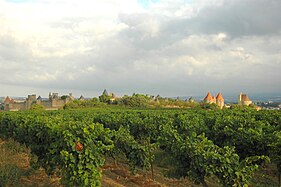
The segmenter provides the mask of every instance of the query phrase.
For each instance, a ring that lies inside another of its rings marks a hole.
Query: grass
[[[266,187],[277,187],[279,186],[278,181],[278,173],[276,165],[272,164],[268,164],[266,165],[260,169],[260,171],[255,173],[254,178],[253,176],[252,182],[253,186]]]
[[[30,167],[29,162],[31,158],[33,158],[29,148],[14,141],[10,139],[4,141],[0,139],[0,187],[23,187],[40,186],[44,187],[59,186],[59,179],[55,178],[56,177],[51,178],[46,175],[43,169],[34,170]]]
[[[4,141],[0,140],[0,186],[20,186],[20,182],[21,174],[23,173],[20,168],[20,167],[24,161],[22,159],[18,159],[20,158],[20,154],[24,154],[26,155],[30,154],[30,151],[24,146],[23,146],[18,143],[11,140]]]

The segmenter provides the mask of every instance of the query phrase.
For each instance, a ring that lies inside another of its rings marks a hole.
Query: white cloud
[[[216,37],[215,39],[219,42],[223,41],[227,38],[227,34],[223,33],[219,33]]]
[[[55,74],[44,73],[42,74],[35,74],[27,78],[31,81],[35,81],[33,80],[40,81],[48,81],[57,80],[57,78]]]
[[[267,5],[271,11],[265,10],[266,16],[259,16],[264,7],[264,2],[259,0],[251,7],[251,1],[243,1],[203,0],[187,2],[183,0],[164,0],[150,4],[149,8],[144,8],[135,0],[124,0],[120,1],[110,0],[99,1],[93,0],[64,0],[60,1],[48,0],[24,3],[9,3],[8,1],[0,0],[0,66],[1,70],[0,83],[2,87],[11,84],[30,87],[46,88],[50,87],[80,90],[89,93],[106,88],[114,89],[118,92],[158,92],[164,95],[182,93],[194,89],[193,93],[201,93],[212,88],[224,88],[227,92],[246,90],[249,85],[256,91],[263,91],[262,85],[268,85],[267,80],[271,80],[271,91],[281,91],[276,85],[281,85],[279,72],[281,64],[280,52],[281,38],[281,25],[276,21],[280,16],[281,2],[272,0]],[[241,86],[231,87],[236,82],[244,82]]]

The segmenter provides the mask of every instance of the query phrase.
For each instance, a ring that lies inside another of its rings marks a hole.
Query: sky
[[[209,90],[214,94],[220,93],[238,95],[241,91],[249,94],[258,93],[281,93],[281,0],[78,0],[0,0],[0,96],[26,96],[33,93],[47,97],[49,92],[57,92],[61,94],[72,93],[76,96],[97,97],[105,89],[118,95],[137,93],[166,96],[178,96],[205,95]]]

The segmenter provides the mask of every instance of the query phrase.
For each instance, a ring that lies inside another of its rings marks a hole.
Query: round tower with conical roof
[[[224,105],[224,99],[221,92],[219,93],[218,94],[216,98],[216,104],[222,109]]]

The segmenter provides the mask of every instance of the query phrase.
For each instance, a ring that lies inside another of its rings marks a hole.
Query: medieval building
[[[211,95],[209,91],[204,99],[204,102],[207,103],[212,104],[216,104],[222,109],[224,105],[224,99],[221,92],[219,93],[218,94],[216,97]]]
[[[85,100],[84,96],[82,94],[78,100],[83,101]]]
[[[249,98],[247,94],[240,93],[240,95],[238,97],[238,105],[240,105],[245,106],[243,105],[248,106],[251,104],[252,104],[252,102]]]
[[[74,98],[71,93],[68,95],[63,96],[59,96],[58,93],[49,93],[49,97],[47,100],[43,100],[40,95],[37,99],[35,94],[29,95],[28,96],[25,101],[15,101],[7,96],[4,102],[4,110],[9,111],[29,110],[35,104],[43,106],[44,109],[49,110],[57,110],[60,108],[61,108],[67,103],[73,100],[74,100]]]

